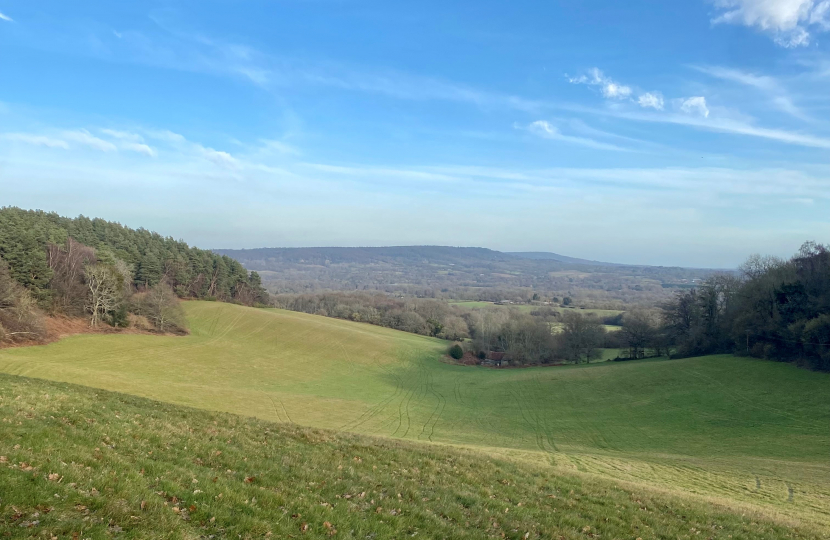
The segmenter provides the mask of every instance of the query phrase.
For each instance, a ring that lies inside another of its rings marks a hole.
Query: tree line
[[[663,306],[663,321],[660,338],[669,344],[678,355],[687,356],[717,353],[733,353],[774,360],[792,362],[817,370],[830,371],[830,247],[808,241],[790,260],[755,255],[740,267],[738,274],[714,276],[695,289],[677,294],[675,298]]]
[[[393,297],[382,293],[362,292],[330,292],[311,294],[285,294],[272,296],[272,302],[275,307],[296,311],[372,324],[428,336],[438,337],[450,340],[463,340],[469,336],[469,328],[462,311],[454,308],[444,301],[429,299]]]
[[[38,311],[73,316],[88,316],[91,325],[106,324],[125,327],[132,316],[141,318],[158,331],[183,331],[184,319],[176,298],[214,299],[251,305],[268,303],[268,297],[257,273],[250,273],[237,261],[143,229],[132,229],[117,223],[84,217],[68,218],[52,213],[5,207],[0,209],[0,296],[0,340],[13,340],[43,335],[43,324],[36,324]]]
[[[601,348],[621,348],[620,360],[658,356],[683,357],[726,353],[793,363],[815,370],[830,371],[830,247],[809,241],[790,259],[756,255],[751,257],[734,272],[713,275],[694,288],[677,292],[674,297],[654,310],[635,309],[603,321],[577,312],[564,312],[553,324],[546,326],[542,319],[490,311],[476,313],[468,320],[471,339],[466,348],[482,356],[487,351],[499,351],[515,363],[583,362],[599,357]],[[605,332],[602,322],[622,326],[618,332]]]
[[[443,300],[395,297],[380,293],[360,292],[329,292],[312,294],[286,294],[272,296],[273,305],[279,308],[383,326],[403,331],[461,342],[465,350],[482,359],[493,353],[502,353],[509,362],[516,364],[536,364],[589,361],[599,357],[602,347],[619,348],[621,332],[606,332],[603,322],[596,317],[572,311],[561,313],[551,310],[540,310],[534,315],[503,307],[490,307],[470,310],[452,306]]]

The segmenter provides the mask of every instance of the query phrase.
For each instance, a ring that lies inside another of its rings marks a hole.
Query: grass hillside
[[[575,539],[600,538],[819,539],[821,531],[794,528],[756,516],[584,476],[562,476],[549,467],[486,458],[479,453],[301,428],[226,414],[201,411],[70,385],[2,375],[0,379],[0,537],[69,539],[323,538],[450,538]]]
[[[286,423],[475,448],[490,454],[537,462],[559,472],[592,474],[738,507],[756,509],[773,519],[788,519],[830,527],[830,377],[781,364],[721,356],[668,361],[643,361],[573,367],[501,370],[455,366],[441,362],[445,342],[378,327],[293,312],[254,309],[218,303],[186,302],[192,333],[189,337],[79,335],[47,346],[0,350],[0,372],[87,385],[205,409],[235,413]]]

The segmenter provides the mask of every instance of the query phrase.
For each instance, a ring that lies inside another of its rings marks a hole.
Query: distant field
[[[772,515],[782,515],[830,526],[830,375],[803,371],[788,365],[722,356],[687,359],[593,364],[588,366],[501,370],[451,365],[440,361],[446,342],[367,325],[280,310],[258,310],[220,303],[186,302],[193,335],[179,338],[130,335],[79,335],[47,346],[0,350],[0,371],[98,387],[206,409],[233,412],[271,420],[397,438],[445,443],[548,464],[564,471],[580,471],[697,495],[718,502],[750,505]]]
[[[512,304],[500,305],[492,302],[480,301],[449,301],[451,305],[472,309],[489,307],[509,309],[516,309],[522,312],[528,313],[532,311],[548,308],[550,308],[561,313],[568,311],[573,311],[588,315],[593,315],[600,317],[614,316],[624,312],[619,310],[594,309],[588,308],[565,308],[557,306],[546,306],[527,304]]]

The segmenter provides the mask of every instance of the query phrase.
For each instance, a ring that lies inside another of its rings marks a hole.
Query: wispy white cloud
[[[670,194],[686,204],[722,204],[717,202],[721,197],[742,197],[760,200],[766,199],[777,204],[783,195],[790,199],[830,201],[830,169],[813,173],[783,168],[738,169],[710,167],[559,168],[537,169],[508,168],[456,165],[418,167],[336,166],[321,164],[303,164],[307,174],[323,173],[334,178],[347,177],[356,181],[374,182],[379,178],[388,186],[397,186],[403,183],[424,185],[435,191],[464,189],[471,196],[485,188],[493,192],[516,191],[540,193],[584,193],[585,188],[598,186],[621,193],[628,192],[641,194],[655,199]]]
[[[629,150],[615,145],[606,143],[585,137],[572,136],[563,134],[559,128],[544,120],[538,120],[533,122],[526,128],[529,132],[547,139],[556,140],[588,147],[601,150],[618,151],[629,151]]]
[[[810,23],[819,25],[824,30],[830,30],[830,1],[825,0],[816,5],[810,16]]]
[[[282,141],[265,139],[261,139],[260,141],[263,150],[280,154],[294,155],[299,154],[298,149]]]
[[[147,136],[151,137],[157,140],[172,144],[183,144],[187,142],[187,140],[183,135],[167,130],[146,130]]]
[[[814,148],[830,149],[830,138],[785,130],[761,127],[739,120],[728,118],[707,118],[694,114],[657,114],[634,111],[626,111],[584,108],[575,108],[574,110],[600,115],[645,122],[664,123],[698,128],[703,130],[755,137],[795,145]],[[686,101],[680,100],[679,107]],[[692,107],[693,112],[697,112],[696,107]]]
[[[638,97],[638,103],[641,107],[646,108],[651,108],[657,110],[664,110],[664,100],[663,96],[659,93],[654,93],[648,92],[643,94]]]
[[[631,87],[617,82],[607,76],[599,68],[592,68],[588,73],[575,77],[567,77],[569,82],[573,84],[584,84],[594,86],[599,86],[603,96],[609,99],[628,99],[631,95],[633,91]]]
[[[104,128],[99,131],[105,134],[112,138],[129,141],[136,142],[143,142],[143,137],[140,135],[135,133],[124,131]]]
[[[720,66],[691,66],[696,70],[718,79],[736,83],[756,89],[768,97],[774,107],[798,119],[808,121],[813,120],[796,105],[783,83],[776,78],[766,75],[761,75],[737,69]]]
[[[66,131],[62,133],[62,137],[66,140],[89,147],[90,148],[104,152],[113,152],[117,151],[117,147],[112,143],[97,137],[85,130],[79,130],[75,131]]]
[[[635,103],[644,108],[649,108],[657,110],[663,110],[664,106],[664,98],[660,92],[643,92],[635,99],[633,98],[634,90],[631,86],[619,83],[606,75],[599,69],[595,67],[590,70],[585,74],[575,77],[566,76],[569,82],[573,84],[582,84],[600,87],[600,92],[606,99],[620,101],[629,101]]]
[[[258,154],[262,141],[239,145],[232,155],[168,131],[134,130],[159,149],[159,159],[133,159],[123,151],[102,159],[93,152],[58,152],[42,145],[17,147],[6,137],[0,137],[6,198],[18,205],[49,207],[68,214],[82,211],[73,200],[79,197],[106,218],[111,213],[135,212],[124,218],[177,234],[206,246],[237,242],[244,236],[251,245],[290,241],[300,244],[333,241],[330,234],[343,235],[343,244],[382,242],[482,244],[502,234],[506,246],[520,238],[544,239],[551,228],[584,235],[587,226],[598,235],[576,237],[597,247],[610,229],[640,239],[636,248],[646,250],[657,238],[669,246],[681,238],[693,245],[702,238],[716,242],[723,238],[724,215],[733,216],[741,205],[767,206],[790,217],[777,219],[775,230],[740,225],[728,235],[732,254],[737,234],[759,236],[754,244],[741,243],[742,249],[753,251],[774,242],[797,241],[817,230],[805,215],[818,212],[830,199],[830,171],[827,167],[738,169],[707,167],[564,168],[492,167],[461,165],[420,166],[395,163],[376,165],[300,162],[292,156]],[[504,209],[482,225],[450,211],[460,196],[481,206],[498,206]],[[190,213],[184,223],[192,229],[177,233],[169,221],[153,225],[152,216],[166,216],[172,208],[187,208],[187,202],[203,211]],[[710,123],[717,119],[658,112],[631,106],[639,116],[682,118],[684,122]],[[135,194],[126,206],[113,194],[138,182],[150,187]],[[424,232],[417,224],[441,222],[434,236],[409,237],[410,231]],[[248,223],[227,236],[227,226],[239,227],[239,218]],[[574,128],[563,120],[560,128],[569,134]],[[238,182],[246,189],[229,189],[229,182]],[[453,218],[449,234],[444,214]],[[480,236],[464,236],[464,226]],[[590,212],[596,219],[578,220]],[[616,211],[622,206],[633,210],[622,213]],[[521,216],[518,223],[504,216]],[[555,205],[562,211],[544,212]],[[370,236],[381,229],[383,238]]]
[[[780,91],[780,84],[775,78],[765,75],[760,75],[729,67],[704,65],[700,66],[690,66],[696,70],[716,78],[728,81],[735,82],[769,92],[776,92]]]
[[[201,152],[205,159],[219,166],[231,169],[238,169],[240,165],[239,161],[226,151],[219,151],[212,148],[205,147],[201,147]]]
[[[157,153],[155,149],[145,143],[144,138],[141,134],[120,130],[116,130],[107,128],[103,128],[98,131],[104,134],[115,140],[116,146],[120,149],[135,152],[150,157],[156,157]]]
[[[120,144],[120,148],[131,151],[151,157],[156,157],[157,153],[155,149],[143,143],[129,142],[124,142]]]
[[[315,85],[369,93],[416,101],[437,100],[466,103],[484,108],[502,108],[526,111],[538,111],[543,105],[539,102],[512,95],[481,90],[457,83],[433,77],[415,75],[394,70],[358,68],[340,63],[290,58],[266,53],[249,46],[182,32],[166,24],[159,25],[169,34],[152,38],[134,31],[124,32],[122,38],[128,61],[186,71],[207,73],[240,78],[266,90],[279,91],[290,85]]]
[[[705,97],[699,96],[694,97],[682,98],[679,106],[680,110],[688,114],[697,114],[704,117],[709,117],[710,112],[707,106]]]
[[[811,41],[811,30],[824,31],[830,29],[830,0],[715,0],[715,5],[721,12],[713,19],[713,23],[721,23],[738,24],[756,28],[771,35],[777,44],[788,48],[808,45]]]
[[[69,146],[67,142],[63,140],[51,137],[22,133],[6,133],[1,135],[3,139],[11,141],[50,148],[59,148],[68,150]]]
[[[0,13],[0,20],[2,20],[8,22],[14,22],[14,20],[10,17],[1,12]]]

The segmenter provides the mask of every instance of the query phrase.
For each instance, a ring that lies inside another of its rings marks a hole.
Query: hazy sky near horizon
[[[754,252],[791,256],[804,240],[830,240],[830,0],[688,0],[681,2],[591,0],[552,2],[380,2],[365,0],[150,0],[142,2],[0,0],[0,204],[101,217],[177,237],[204,248],[433,244],[479,246],[508,251],[551,251],[578,257],[618,262],[731,268]]]

